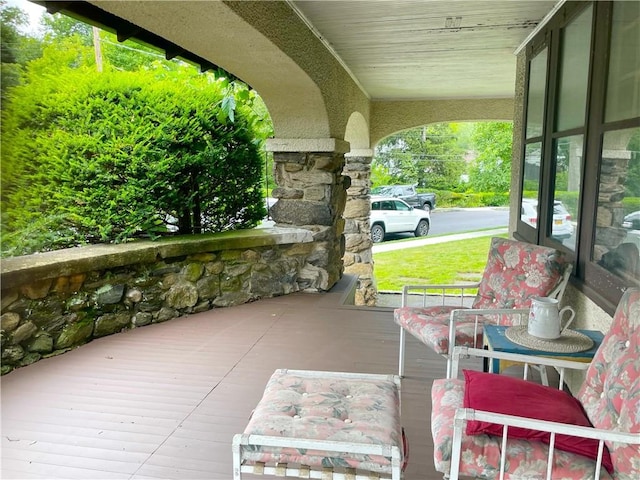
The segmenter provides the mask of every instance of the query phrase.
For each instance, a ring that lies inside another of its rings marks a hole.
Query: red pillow
[[[465,380],[464,407],[478,410],[582,426],[592,426],[578,400],[562,390],[503,375],[467,370],[463,370]],[[555,448],[585,456],[594,460],[597,458],[598,441],[594,439],[587,439],[556,433]],[[502,436],[503,425],[479,421],[467,421],[466,431],[468,435],[488,434]],[[508,437],[550,443],[550,433],[510,426],[508,430]],[[602,460],[602,464],[609,473],[613,473],[613,465],[608,451],[605,445]]]

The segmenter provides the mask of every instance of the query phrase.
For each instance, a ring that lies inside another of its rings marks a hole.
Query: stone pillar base
[[[299,288],[304,291],[327,291],[342,277],[344,267],[342,260],[345,247],[343,234],[345,221],[342,217],[346,201],[346,191],[350,185],[350,179],[342,175],[345,160],[344,152],[348,150],[348,143],[335,139],[272,139],[267,142],[267,149],[273,152],[274,158],[275,181],[278,187],[273,190],[272,195],[277,201],[270,211],[276,226],[305,228],[311,231],[314,238],[313,249],[298,279]]]
[[[362,306],[376,306],[377,290],[374,282],[373,271],[372,243],[370,233],[370,183],[372,151],[363,152],[354,152],[346,156],[346,161],[344,173],[351,178],[351,185],[347,192],[347,200],[344,214],[345,222],[345,236],[346,242],[344,259],[345,273],[357,275],[359,280],[355,296],[355,304]]]

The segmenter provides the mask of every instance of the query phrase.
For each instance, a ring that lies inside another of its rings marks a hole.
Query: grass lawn
[[[486,264],[488,252],[491,240],[491,236],[454,241],[424,246],[374,254],[374,273],[379,291],[401,291],[403,286],[409,284],[446,284],[475,282],[480,280]]]

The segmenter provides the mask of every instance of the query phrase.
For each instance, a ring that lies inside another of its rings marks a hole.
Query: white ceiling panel
[[[372,99],[398,100],[460,98],[512,97],[514,93],[516,60],[513,52],[555,5],[556,1],[503,1],[379,0],[343,1],[325,0],[303,1],[289,2],[349,70],[354,78]]]

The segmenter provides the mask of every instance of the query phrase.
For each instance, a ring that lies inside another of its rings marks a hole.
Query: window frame
[[[532,44],[527,47],[527,56],[526,79],[524,89],[524,104],[522,124],[522,137],[520,157],[521,157],[521,174],[519,180],[519,190],[520,194],[519,203],[519,210],[522,211],[522,207],[525,179],[524,179],[526,151],[528,146],[533,144],[540,143],[541,147],[540,167],[538,191],[537,205],[540,206],[540,195],[542,191],[542,187],[543,173],[542,169],[544,164],[543,153],[545,151],[544,138],[544,134],[546,127],[547,110],[549,91],[549,81],[550,61],[551,55],[549,41],[549,36],[546,32],[533,40]],[[543,106],[543,126],[541,134],[527,139],[528,108],[530,85],[530,77],[532,60],[546,49],[547,51],[547,58],[545,76],[545,90]],[[538,243],[539,239],[540,225],[540,214],[538,208],[536,228],[522,221],[521,214],[517,219],[517,227],[516,236],[523,240],[533,243]]]
[[[524,51],[526,64],[520,150],[520,173],[519,177],[520,207],[522,203],[526,146],[535,141],[526,137],[526,127],[531,60],[544,48],[548,49],[543,130],[541,137],[535,137],[536,142],[541,140],[541,170],[538,205],[538,221],[535,229],[518,218],[514,235],[518,239],[552,247],[564,251],[572,258],[574,265],[571,283],[611,315],[625,289],[629,287],[623,280],[591,260],[595,239],[596,219],[600,181],[600,169],[604,136],[607,132],[640,126],[640,117],[605,123],[605,108],[610,42],[614,2],[582,1],[565,3],[551,20],[531,41]],[[560,65],[560,46],[563,29],[589,6],[593,8],[592,16],[590,60],[585,113],[585,124],[581,127],[555,132]],[[557,139],[573,135],[583,135],[583,153],[580,192],[578,203],[579,218],[577,218],[575,252],[551,237],[550,209],[553,204],[555,188],[553,175],[554,169],[554,150]]]

